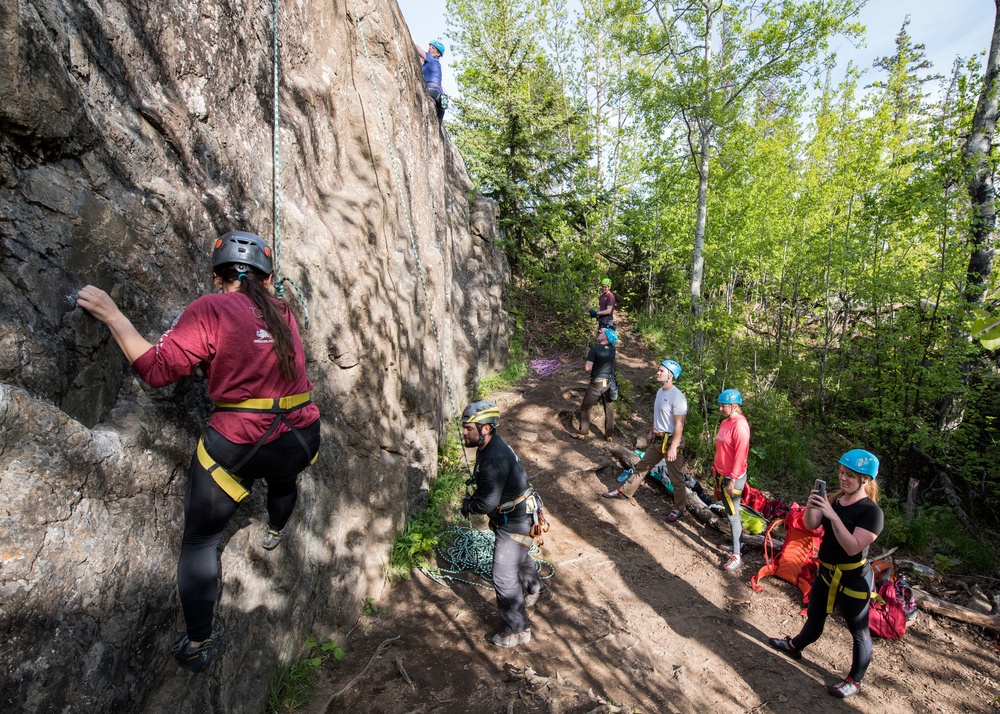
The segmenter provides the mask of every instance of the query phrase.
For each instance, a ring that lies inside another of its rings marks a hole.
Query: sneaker
[[[629,498],[619,489],[618,488],[602,493],[603,497],[611,499],[625,499]]]
[[[548,590],[544,587],[536,593],[530,593],[525,596],[525,603],[526,607],[532,607],[548,595]]]
[[[625,469],[617,478],[617,483],[625,483],[631,476],[634,472],[634,470],[630,468],[631,469]]]
[[[266,550],[274,550],[282,541],[284,533],[284,529],[278,530],[268,527],[264,536],[263,537],[261,545]]]
[[[724,570],[731,572],[734,571],[740,567],[742,563],[740,555],[731,555],[726,563],[722,566]]]
[[[856,682],[849,676],[847,676],[837,684],[828,686],[827,689],[830,694],[838,698],[846,698],[854,695],[858,693],[860,688],[860,683]]]
[[[520,633],[498,633],[491,638],[493,643],[501,647],[509,648],[529,643],[531,638],[530,628]]]
[[[213,658],[213,640],[209,638],[205,640],[196,648],[191,647],[189,637],[185,633],[171,649],[176,660],[186,669],[195,673],[200,672],[209,666]]]
[[[674,508],[666,517],[667,522],[673,523],[680,519],[683,515],[682,510]]]
[[[791,637],[787,636],[783,638],[770,638],[766,641],[771,647],[785,654],[795,660],[801,660],[801,650],[795,647],[791,642]]]

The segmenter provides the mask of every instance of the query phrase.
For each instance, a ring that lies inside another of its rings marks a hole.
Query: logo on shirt
[[[256,338],[254,341],[255,344],[268,343],[273,343],[274,341],[273,337],[271,336],[269,332],[263,329],[258,329],[256,332]]]

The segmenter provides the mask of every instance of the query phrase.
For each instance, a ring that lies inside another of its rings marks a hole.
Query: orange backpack
[[[765,587],[759,583],[763,578],[774,575],[797,586],[803,594],[803,613],[805,612],[812,583],[818,568],[818,549],[823,533],[822,525],[815,530],[808,530],[804,524],[805,507],[793,502],[786,517],[772,522],[768,527],[764,537],[765,564],[751,580],[750,585],[757,592]],[[783,546],[777,554],[773,554],[772,528],[784,522],[786,534]]]

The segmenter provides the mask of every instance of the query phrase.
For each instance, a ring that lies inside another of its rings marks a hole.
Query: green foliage
[[[518,358],[511,358],[503,372],[483,378],[476,389],[474,400],[487,399],[490,394],[506,390],[527,374],[527,364],[526,359],[523,355]]]
[[[305,641],[305,652],[299,659],[282,665],[269,684],[268,691],[267,714],[288,714],[299,711],[309,703],[316,687],[318,673],[325,663],[331,659],[338,661],[343,660],[346,654],[334,640],[320,641],[310,634]]]
[[[992,548],[982,543],[964,529],[951,508],[944,506],[929,506],[918,509],[912,521],[907,524],[896,500],[888,499],[881,504],[886,515],[884,531],[879,540],[880,545],[889,548],[898,545],[926,560],[932,560],[935,568],[940,571],[954,570],[960,566],[963,571],[974,573],[992,572],[998,567],[998,557]]]
[[[387,570],[390,576],[405,579],[409,577],[410,570],[424,564],[438,542],[439,537],[445,526],[447,517],[453,512],[459,503],[468,474],[464,460],[464,454],[457,432],[450,432],[444,446],[439,454],[437,476],[429,488],[428,507],[411,517],[402,531],[398,534],[391,552]]]
[[[633,386],[630,380],[624,377],[621,373],[617,373],[616,380],[619,394],[618,398],[613,404],[617,424],[621,419],[622,423],[631,418],[634,411],[634,407]]]

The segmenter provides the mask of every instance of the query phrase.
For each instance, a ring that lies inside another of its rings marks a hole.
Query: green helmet
[[[498,425],[500,418],[500,412],[498,407],[494,402],[485,401],[478,401],[468,405],[463,411],[461,419],[462,423],[473,423],[478,425],[485,424]]]
[[[603,278],[600,285],[609,287],[613,284],[610,278]]]
[[[230,231],[218,238],[214,246],[212,261],[213,269],[230,264],[237,266],[248,266],[256,269],[269,276],[273,271],[272,253],[267,244],[257,234],[241,231]]]

